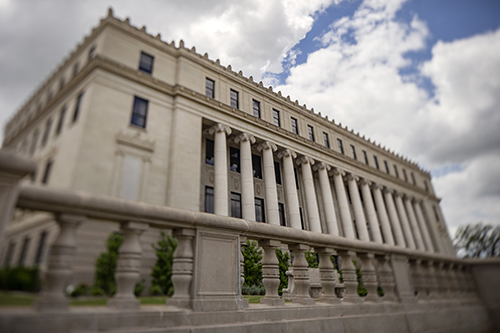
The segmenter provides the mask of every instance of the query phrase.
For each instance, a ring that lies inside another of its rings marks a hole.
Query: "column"
[[[367,215],[368,222],[370,226],[371,233],[374,241],[381,244],[383,243],[379,224],[372,197],[370,187],[370,183],[364,179],[360,179],[361,192]]]
[[[298,198],[293,162],[293,158],[296,158],[297,156],[295,152],[289,149],[283,149],[278,152],[278,157],[282,159],[283,163],[283,167],[285,187],[286,201],[286,205],[288,209],[288,215],[291,227],[298,229],[302,229],[300,217]]]
[[[366,225],[366,222],[363,209],[360,198],[357,183],[357,177],[349,173],[345,177],[347,181],[349,189],[351,199],[354,213],[356,226],[358,231],[359,239],[363,241],[370,241]]]
[[[408,214],[408,218],[410,223],[411,231],[412,231],[414,236],[417,249],[424,251],[425,251],[425,247],[419,227],[417,223],[416,216],[412,206],[410,198],[407,196],[405,196],[404,201],[405,206]]]
[[[305,258],[305,253],[309,247],[303,244],[292,244],[288,247],[293,252],[294,256],[293,265],[294,283],[297,291],[296,295],[292,302],[306,305],[310,305],[315,304],[315,300],[310,297],[309,292],[310,283],[309,276],[309,270],[307,261]]]
[[[252,161],[251,144],[255,143],[255,139],[253,135],[246,133],[242,133],[235,138],[234,142],[240,145],[240,164],[241,180],[242,202],[242,218],[248,220],[255,221],[255,201],[253,177],[253,168]]]
[[[333,175],[336,193],[337,198],[338,202],[341,221],[344,233],[344,237],[351,239],[355,239],[355,236],[353,228],[352,221],[350,213],[343,180],[343,171],[342,171],[334,167],[333,171]]]
[[[315,191],[313,178],[312,174],[311,165],[314,164],[314,160],[308,157],[304,156],[297,160],[297,164],[301,164],[302,174],[304,184],[306,207],[307,205],[308,218],[310,227],[313,232],[321,233],[322,231],[320,222],[319,213]]]
[[[402,231],[398,216],[396,210],[393,197],[392,195],[392,191],[384,187],[384,194],[388,212],[394,235],[396,245],[402,247],[406,247],[406,245]]]
[[[314,168],[318,171],[320,181],[320,185],[322,193],[323,203],[325,214],[325,218],[329,234],[338,236],[339,232],[335,213],[331,189],[330,182],[328,174],[329,166],[322,162],[316,164]]]
[[[426,249],[430,252],[434,252],[435,251],[429,233],[425,220],[424,216],[421,209],[420,204],[421,200],[414,199],[413,202],[414,211],[415,211],[418,224],[419,224],[422,234]]]
[[[266,198],[266,208],[267,220],[269,224],[280,225],[279,212],[277,193],[276,184],[276,178],[274,166],[274,160],[273,153],[278,149],[274,143],[267,141],[261,143],[257,146],[257,150],[262,153],[263,157],[264,173],[265,190]]]
[[[228,170],[226,140],[226,135],[231,134],[231,129],[223,124],[219,123],[211,128],[210,127],[209,133],[214,135],[214,202],[214,213],[218,215],[228,216]]]
[[[394,239],[392,233],[389,220],[385,206],[381,191],[381,186],[377,184],[373,183],[372,186],[375,202],[382,231],[384,237],[385,243],[392,246],[395,245]]]
[[[395,201],[400,221],[405,239],[408,248],[412,249],[416,249],[415,243],[413,237],[409,224],[402,200],[402,196],[403,194],[399,192],[395,192],[394,197],[395,195]]]
[[[266,293],[264,297],[260,299],[260,304],[275,305],[284,305],[285,300],[279,297],[278,292],[278,288],[280,283],[279,268],[279,263],[275,253],[277,248],[281,245],[280,241],[272,240],[261,240],[258,245],[263,248],[264,252],[262,261],[263,283],[266,289]]]
[[[446,254],[447,252],[441,239],[437,224],[438,223],[435,218],[432,206],[429,202],[429,201],[428,197],[427,199],[423,200],[424,209],[427,214],[429,230],[431,236],[434,240],[434,243],[433,243],[435,251],[441,253]]]

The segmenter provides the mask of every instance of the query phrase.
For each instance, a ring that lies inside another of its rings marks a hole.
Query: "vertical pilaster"
[[[277,193],[276,184],[276,178],[274,166],[274,162],[273,153],[278,149],[274,143],[267,141],[260,143],[257,147],[258,151],[261,151],[263,155],[264,172],[264,176],[266,199],[266,206],[267,220],[269,224],[280,225],[279,212]]]
[[[264,297],[260,299],[260,304],[273,305],[284,305],[284,299],[280,298],[278,294],[278,288],[280,283],[279,270],[279,263],[275,253],[277,248],[282,244],[278,241],[274,240],[263,240],[259,242],[259,246],[263,247],[264,253],[262,261],[263,283],[266,289],[266,293]]]
[[[288,210],[288,215],[291,227],[298,229],[302,229],[300,217],[300,213],[298,199],[294,169],[293,163],[293,159],[297,157],[296,153],[289,149],[283,149],[278,152],[278,157],[282,158],[283,164],[285,187],[286,198],[286,202]]]
[[[173,255],[172,278],[172,282],[174,289],[174,293],[171,299],[167,299],[166,304],[176,306],[182,308],[192,308],[192,297],[191,293],[193,277],[194,257],[193,242],[196,232],[194,229],[181,228],[173,230],[173,235],[177,240],[178,243]]]
[[[416,216],[412,206],[411,199],[407,196],[405,196],[404,201],[410,224],[411,230],[413,234],[415,241],[417,249],[424,251],[425,251],[425,247],[418,223],[416,219]]]
[[[310,297],[309,292],[310,283],[309,276],[309,270],[307,261],[305,258],[305,252],[309,247],[302,244],[293,244],[289,245],[289,249],[293,252],[294,257],[293,266],[294,282],[297,292],[296,296],[291,302],[296,303],[307,305],[315,304],[315,300]]]
[[[408,248],[412,249],[416,249],[415,243],[413,237],[409,224],[405,209],[402,200],[402,196],[403,194],[399,192],[395,192],[394,196],[400,223],[401,223],[402,228],[405,239],[406,244]]]
[[[306,202],[308,219],[310,227],[313,232],[321,233],[322,232],[317,201],[311,167],[314,163],[314,160],[308,157],[304,156],[297,160],[297,163],[301,165],[303,182],[304,182],[305,196],[305,200]]]
[[[406,247],[406,244],[396,210],[392,193],[393,192],[385,187],[384,190],[385,201],[387,205],[387,208],[394,235],[396,245],[402,247]]]
[[[345,178],[346,178],[348,185],[351,199],[354,213],[355,217],[355,221],[359,237],[360,240],[365,241],[370,241],[366,225],[366,222],[363,209],[360,198],[357,183],[357,177],[352,174],[348,173]]]
[[[374,241],[381,244],[383,243],[379,223],[375,209],[370,188],[370,183],[364,179],[360,179],[361,192],[362,194],[363,200],[366,210],[368,222],[370,226],[370,230]]]
[[[228,216],[228,174],[227,151],[226,135],[231,134],[231,128],[223,124],[219,123],[210,128],[209,133],[214,135],[214,213],[218,215]]]
[[[346,194],[343,179],[343,171],[342,171],[334,167],[333,171],[333,175],[336,193],[337,198],[338,202],[341,221],[345,238],[351,239],[355,239],[355,236],[353,227]]]
[[[253,177],[252,155],[251,150],[251,145],[256,142],[253,135],[246,133],[242,133],[234,139],[235,143],[240,144],[240,162],[242,198],[242,218],[248,220],[255,221],[255,201]]]
[[[420,206],[421,200],[414,199],[413,204],[414,210],[416,214],[417,221],[420,227],[425,245],[427,251],[431,252],[435,252],[426,222],[422,211]]]
[[[323,202],[324,209],[325,213],[325,218],[327,226],[328,232],[330,234],[338,236],[339,234],[338,226],[334,207],[333,200],[328,172],[331,167],[322,162],[319,163],[315,163],[317,164],[313,167],[318,171]]]
[[[382,231],[384,238],[386,244],[391,245],[395,245],[394,239],[391,228],[389,220],[382,195],[381,190],[381,186],[377,184],[373,183],[372,186],[375,202]]]

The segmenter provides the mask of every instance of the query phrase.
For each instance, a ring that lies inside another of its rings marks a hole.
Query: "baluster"
[[[374,254],[370,253],[358,253],[358,257],[360,258],[362,264],[361,268],[362,278],[363,283],[367,291],[367,295],[364,299],[365,302],[379,302],[381,301],[377,293],[377,289],[378,285],[376,272],[374,267],[372,263],[374,259]]]
[[[259,245],[264,249],[264,254],[262,262],[263,264],[262,268],[263,276],[263,283],[266,289],[266,293],[264,297],[260,299],[260,303],[263,304],[275,306],[278,305],[284,305],[284,299],[280,298],[278,291],[279,286],[280,282],[279,271],[279,263],[275,253],[277,248],[281,245],[281,242],[276,240],[259,240]]]
[[[315,304],[315,300],[310,297],[309,292],[310,283],[309,274],[309,270],[307,261],[305,258],[305,253],[308,249],[308,246],[301,244],[293,244],[289,245],[289,249],[293,252],[294,258],[293,265],[293,269],[294,281],[297,292],[296,296],[291,302],[296,303],[307,305]]]
[[[415,292],[415,297],[416,295],[417,300],[425,300],[427,295],[424,285],[423,280],[423,276],[421,268],[421,260],[417,259],[410,259],[409,261],[412,281]]]
[[[435,262],[434,264],[434,268],[437,284],[437,288],[439,296],[439,299],[445,299],[447,296],[447,288],[444,274],[445,264],[442,262]]]
[[[438,284],[433,262],[433,261],[428,260],[430,261],[422,261],[422,270],[424,271],[424,275],[423,276],[427,291],[426,299],[429,300],[433,300],[438,299]]]
[[[332,249],[322,247],[314,248],[314,250],[319,256],[319,265],[320,275],[322,290],[322,295],[319,301],[332,304],[340,303],[340,300],[337,296],[335,292],[335,288],[338,282],[336,279],[337,273],[330,258],[336,252]]]
[[[378,262],[378,270],[377,272],[380,285],[383,290],[384,294],[383,299],[384,302],[398,302],[398,298],[396,295],[396,289],[394,277],[393,272],[389,264],[389,255],[375,255]]]
[[[341,258],[342,264],[341,266],[343,279],[346,290],[346,294],[344,298],[343,297],[343,302],[358,303],[362,301],[362,298],[359,297],[357,291],[358,283],[357,281],[356,268],[353,263],[352,260],[355,255],[354,251],[338,251],[338,253]]]

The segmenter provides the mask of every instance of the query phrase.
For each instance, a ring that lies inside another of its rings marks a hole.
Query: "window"
[[[48,160],[46,165],[45,168],[44,174],[42,180],[42,184],[47,184],[49,180],[52,166],[53,162],[52,160]]]
[[[72,122],[73,120],[73,124],[78,118],[78,117],[80,109],[81,101],[83,96],[83,92],[80,92],[80,93],[77,98],[77,100],[75,106],[73,117]]]
[[[294,176],[296,185],[296,189],[299,190],[299,183],[297,174],[297,170],[298,169],[294,168]]]
[[[357,160],[356,150],[355,149],[354,145],[351,144],[350,146],[351,150],[351,152],[353,159]]]
[[[387,174],[390,174],[390,172],[387,161],[385,160],[384,159],[384,163],[385,169]]]
[[[65,80],[64,77],[61,77],[59,81],[59,91],[60,91],[64,88],[65,84]]]
[[[260,102],[255,100],[253,100],[253,116],[259,118],[261,118],[260,107]]]
[[[214,165],[214,141],[209,139],[206,139],[206,156],[205,163],[210,165]]]
[[[30,155],[33,155],[36,149],[38,140],[39,133],[38,129],[36,129],[33,135],[29,152]]]
[[[52,123],[52,118],[49,118],[46,123],[45,130],[42,139],[41,144],[43,148],[46,144],[48,140],[49,135]]]
[[[399,178],[399,175],[398,170],[396,165],[394,165],[394,169],[396,177]]]
[[[206,96],[211,98],[215,98],[215,81],[208,78],[206,78]]]
[[[368,159],[367,152],[364,150],[362,151],[364,159],[366,165],[369,165],[369,161]]]
[[[285,214],[285,210],[284,205],[283,203],[278,203],[279,211],[280,225],[282,226],[286,226]]]
[[[232,147],[230,147],[230,171],[236,172],[240,172],[240,150],[236,148]]]
[[[298,125],[297,119],[296,119],[292,117],[291,118],[291,123],[292,131],[293,133],[298,135],[299,134]]]
[[[338,148],[340,153],[343,154],[344,154],[344,151],[342,141],[341,139],[337,139]]]
[[[259,198],[255,198],[255,214],[256,222],[265,222],[265,214],[264,203],[264,199]]]
[[[313,141],[314,143],[315,139],[314,134],[314,129],[311,125],[307,125],[308,127],[309,140]]]
[[[413,172],[411,172],[411,176],[413,184],[414,185],[416,185],[416,180],[414,175]]]
[[[146,73],[151,74],[153,69],[154,57],[150,55],[143,52],[141,52],[139,66],[139,70]]]
[[[52,90],[51,92],[50,90],[47,94],[47,102],[51,100],[52,100],[53,96]]]
[[[65,115],[66,111],[66,106],[64,106],[60,113],[60,114],[56,130],[56,136],[58,136],[61,132],[64,122]]]
[[[96,51],[96,47],[94,46],[93,45],[89,51],[88,56],[88,61],[91,61],[95,56]]]
[[[303,212],[302,207],[299,207],[300,218],[301,222],[301,226],[302,230],[306,230],[304,223],[303,214]]]
[[[275,174],[276,184],[282,184],[281,174],[280,167],[280,163],[276,161],[274,161],[274,166]]]
[[[438,212],[436,206],[433,206],[433,210],[436,220],[437,221],[439,222],[440,221]]]
[[[408,179],[407,174],[405,169],[402,169],[403,175],[405,182],[408,182]]]
[[[377,156],[374,156],[374,160],[375,164],[377,170],[380,170]]]
[[[279,126],[277,127],[281,127],[280,122],[280,112],[278,110],[274,109],[273,110],[273,119],[274,125]]]
[[[236,91],[232,89],[230,89],[230,100],[231,106],[232,108],[239,109],[239,93]]]
[[[43,231],[40,236],[40,239],[38,245],[37,253],[35,259],[35,265],[39,265],[42,261],[43,253],[45,246],[47,234],[47,231]]]
[[[11,265],[12,259],[14,253],[15,247],[15,243],[11,241],[9,244],[4,261],[4,267],[8,267]]]
[[[323,136],[324,142],[325,147],[330,148],[329,138],[327,133],[325,132],[323,132]]]
[[[79,64],[80,63],[76,62],[73,67],[73,77],[76,77],[79,71]]]
[[[428,192],[429,190],[428,184],[426,180],[424,180],[424,186],[426,191]]]
[[[25,236],[23,243],[23,244],[19,258],[18,263],[19,266],[24,266],[25,261],[29,246],[30,242],[30,238],[26,237]]]
[[[253,175],[254,178],[262,179],[262,178],[261,157],[257,155],[252,154]]]
[[[212,187],[206,186],[205,189],[205,212],[214,214],[214,188]]]
[[[132,110],[131,124],[140,127],[145,128],[146,126],[147,115],[148,107],[148,101],[139,97],[135,96],[134,98],[133,111]]]
[[[231,192],[231,216],[233,217],[240,218],[242,217],[241,200],[241,195],[238,193]]]

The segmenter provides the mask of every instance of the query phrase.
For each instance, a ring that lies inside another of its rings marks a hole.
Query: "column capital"
[[[393,191],[393,195],[395,198],[399,197],[403,198],[404,194],[405,195],[404,193],[397,190],[395,190]]]
[[[208,130],[209,134],[213,134],[217,132],[226,132],[227,135],[230,135],[231,133],[232,132],[230,127],[226,125],[221,123],[218,123],[214,125]]]
[[[313,169],[314,171],[326,169],[327,173],[331,168],[330,165],[327,164],[323,162],[318,162],[314,165]]]
[[[366,179],[367,178],[360,177],[358,181],[359,185],[365,185],[365,184],[369,186],[371,186],[372,182]]]
[[[394,194],[395,191],[394,190],[387,187],[388,186],[384,186],[382,187],[382,191],[385,195],[385,193],[389,193]]]
[[[423,199],[415,197],[412,197],[411,200],[413,204],[419,204],[423,202]]]
[[[265,141],[260,143],[256,147],[259,152],[264,150],[271,149],[273,153],[277,151],[277,145],[270,141]]]
[[[344,177],[344,180],[348,181],[351,180],[358,181],[359,177],[355,175],[352,173],[348,172]]]
[[[330,174],[333,175],[338,175],[343,176],[345,175],[345,171],[337,167],[332,167],[330,171]]]
[[[314,159],[311,158],[307,156],[302,156],[297,159],[296,160],[297,165],[305,164],[309,163],[310,165],[314,165],[315,162]]]
[[[244,141],[248,141],[252,144],[256,142],[254,135],[253,135],[249,133],[242,133],[234,137],[233,141],[237,144]]]
[[[377,189],[381,190],[383,189],[383,185],[379,184],[380,183],[371,182],[371,186],[370,184],[371,189]]]
[[[294,158],[298,157],[297,156],[296,152],[288,148],[283,148],[278,151],[278,158],[289,157]]]

